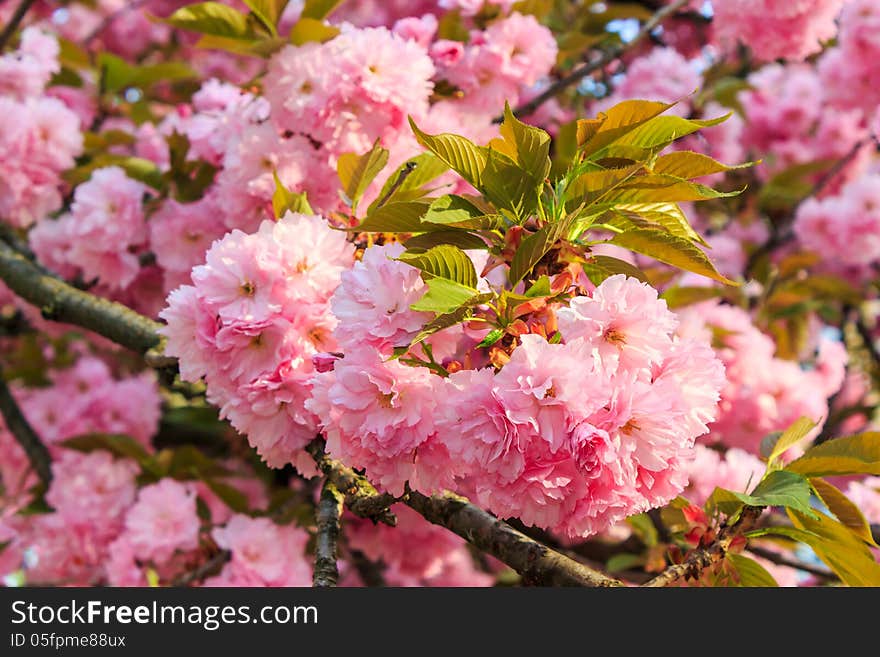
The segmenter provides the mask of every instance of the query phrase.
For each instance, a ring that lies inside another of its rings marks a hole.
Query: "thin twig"
[[[401,186],[408,176],[417,168],[417,164],[415,162],[409,161],[399,173],[397,178],[388,190],[378,202],[377,202],[376,208],[382,207]]]
[[[513,112],[515,116],[520,117],[530,115],[544,103],[572,85],[576,84],[592,73],[603,68],[617,59],[629,49],[635,46],[652,32],[660,23],[683,7],[690,0],[677,0],[671,4],[659,10],[643,25],[641,29],[631,41],[613,47],[607,50],[595,60],[587,62],[575,68],[567,75],[556,81],[540,94],[517,107]],[[500,123],[504,117],[496,117],[494,123]]]
[[[27,12],[36,0],[23,0],[18,6],[7,24],[0,33],[0,53],[4,49],[11,37],[15,33]]]
[[[218,574],[222,569],[225,564],[231,560],[232,555],[229,550],[221,550],[211,557],[207,561],[191,571],[187,572],[183,574],[172,582],[172,586],[182,587],[201,582],[208,577]]]
[[[669,566],[665,570],[641,586],[648,587],[665,587],[673,584],[682,579],[695,579],[707,568],[721,561],[726,557],[729,548],[734,539],[752,528],[763,511],[763,507],[746,506],[739,517],[733,524],[724,526],[720,529],[716,538],[709,545],[700,547],[690,552],[682,563]]]
[[[22,412],[6,383],[0,368],[0,409],[7,428],[25,452],[31,465],[46,488],[48,488],[52,478],[51,465],[51,458],[48,450]]]
[[[340,519],[343,501],[343,497],[330,480],[325,480],[316,512],[317,527],[313,581],[314,587],[334,587],[338,584],[339,574],[337,563],[337,544],[340,532]]]

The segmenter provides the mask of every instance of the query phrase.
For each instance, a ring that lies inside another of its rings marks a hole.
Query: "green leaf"
[[[353,212],[358,201],[376,176],[387,164],[390,151],[380,146],[378,138],[369,151],[361,156],[354,153],[345,153],[339,156],[337,164],[337,171],[345,195],[351,201]]]
[[[543,180],[537,180],[531,172],[526,171],[509,157],[500,151],[489,149],[487,154],[486,163],[481,175],[481,183],[478,187],[495,207],[509,210],[519,223],[534,212],[538,202]]]
[[[727,516],[732,516],[738,513],[743,506],[743,502],[740,497],[741,493],[728,490],[717,486],[707,500],[705,506],[706,510],[710,513],[716,509]]]
[[[742,534],[748,538],[758,538],[768,536],[780,536],[802,543],[809,544],[809,542],[817,539],[819,535],[806,530],[782,525],[770,525],[751,530]]]
[[[486,166],[489,152],[487,148],[478,146],[466,138],[449,133],[445,133],[437,135],[429,135],[421,131],[410,116],[410,125],[419,143],[432,152],[467,181],[476,188],[481,189],[483,172]]]
[[[575,215],[573,214],[563,220],[548,224],[536,232],[525,238],[516,250],[511,263],[508,278],[511,284],[515,285],[532,271],[534,267],[568,231],[571,221]]]
[[[721,275],[702,251],[688,240],[684,239],[663,231],[646,229],[637,229],[615,235],[609,242],[687,271],[699,274],[729,285],[737,286],[740,284]]]
[[[619,259],[608,256],[594,255],[587,261],[582,264],[582,268],[593,284],[598,285],[608,278],[616,274],[623,274],[627,276],[635,278],[643,282],[648,282],[647,276],[641,270],[627,262]]]
[[[476,347],[480,348],[484,348],[489,347],[493,345],[504,336],[505,332],[503,329],[497,328],[491,330]]]
[[[759,563],[753,559],[734,553],[728,553],[726,559],[733,566],[737,573],[739,586],[746,587],[778,587],[778,584],[771,574]]]
[[[216,49],[231,52],[235,54],[265,58],[273,54],[286,45],[287,41],[282,38],[274,37],[236,38],[205,34],[196,42],[196,47],[202,49]]]
[[[611,211],[614,215],[605,222],[620,228],[624,231],[634,228],[662,229],[676,236],[699,244],[703,246],[708,246],[702,236],[693,229],[680,207],[674,202],[667,203],[631,203],[613,204]]]
[[[666,174],[650,174],[628,178],[611,192],[601,198],[603,205],[613,206],[630,203],[672,203],[732,197],[740,194],[741,190],[729,192],[721,192],[704,185]]]
[[[375,232],[406,233],[423,232],[431,230],[437,230],[441,227],[431,224],[423,224],[422,219],[429,207],[429,203],[421,201],[402,202],[391,202],[377,208],[372,212],[357,226],[348,230],[360,232]]]
[[[831,568],[843,582],[851,586],[880,586],[880,566],[874,558],[868,546],[847,527],[821,512],[814,517],[809,517],[790,509],[787,512],[795,527],[807,531],[802,541],[810,546],[819,558]]]
[[[709,286],[703,287],[675,286],[665,290],[661,296],[667,303],[668,308],[672,310],[718,297],[723,295],[723,290],[716,287]]]
[[[425,281],[436,277],[449,280],[470,288],[477,288],[478,277],[473,263],[464,251],[455,246],[445,245],[440,245],[421,253],[414,253],[406,252],[400,255],[398,260],[417,268],[425,274]]]
[[[203,2],[183,6],[163,21],[172,26],[204,34],[235,39],[254,39],[256,35],[248,21],[247,15],[219,2]]]
[[[539,183],[546,178],[550,170],[551,164],[549,155],[551,138],[549,134],[541,129],[524,123],[515,117],[508,103],[505,102],[504,118],[500,128],[500,133],[507,149],[500,149],[508,155],[526,172],[530,174],[533,179]],[[493,149],[499,140],[494,140],[488,145]]]
[[[273,212],[276,219],[283,217],[288,211],[296,213],[313,214],[313,210],[308,202],[306,192],[298,193],[290,191],[283,183],[278,176],[276,171],[272,170],[275,183],[275,190],[273,194],[272,201]]]
[[[308,18],[300,18],[292,27],[289,36],[289,40],[291,44],[298,46],[311,42],[324,43],[336,37],[340,32],[339,28],[327,24],[320,20]]]
[[[612,555],[606,562],[606,570],[610,573],[616,573],[625,571],[635,567],[644,565],[645,560],[642,555],[626,553]]]
[[[289,1],[290,0],[243,0],[262,24],[273,36],[277,36],[277,24]]]
[[[809,481],[803,476],[782,470],[776,470],[766,475],[751,494],[735,493],[736,498],[751,506],[780,506],[796,510],[811,517],[815,515],[810,505],[811,489]]]
[[[784,453],[791,447],[807,436],[815,427],[816,423],[808,417],[801,417],[784,430],[775,444],[768,458],[768,463],[773,464]]]
[[[433,312],[439,315],[450,313],[467,304],[471,305],[475,303],[474,299],[487,297],[475,289],[445,278],[433,278],[426,281],[428,289],[424,295],[415,303],[411,305],[411,309],[415,311]],[[493,297],[490,293],[489,298]]]
[[[101,72],[101,87],[103,91],[114,93],[129,87],[147,88],[156,83],[197,77],[196,71],[181,62],[165,62],[153,65],[135,66],[116,56],[105,52],[100,54],[98,61],[98,65]]]
[[[865,517],[857,506],[837,488],[823,479],[816,477],[809,480],[817,495],[828,509],[842,524],[850,529],[857,536],[873,547],[878,547],[874,539],[869,525]]]
[[[450,245],[466,250],[476,249],[480,250],[489,248],[487,243],[479,236],[465,230],[452,229],[448,230],[438,230],[419,234],[406,239],[404,243],[408,250],[413,251],[419,250],[424,251],[440,245]]]
[[[609,145],[624,135],[665,111],[673,105],[659,102],[639,100],[628,100],[617,104],[600,114],[594,119],[585,119],[577,121],[577,137],[578,143],[582,148],[584,154],[590,155]]]
[[[788,464],[785,469],[809,477],[823,477],[837,475],[864,474],[880,475],[880,432],[868,432],[851,436],[836,438],[811,447],[799,458]]]
[[[702,128],[717,125],[729,117],[731,113],[715,119],[703,120],[687,119],[673,115],[664,115],[656,116],[621,135],[610,144],[590,155],[590,159],[595,160],[605,157],[614,157],[618,152],[624,157],[632,157],[633,149],[642,150],[648,153],[655,152],[665,147],[677,139],[693,133]]]
[[[588,206],[603,198],[618,186],[635,175],[643,169],[643,164],[639,163],[630,166],[618,168],[594,170],[588,171],[579,175],[567,186],[565,191],[567,208],[573,208],[580,204]]]
[[[425,196],[427,192],[423,190],[424,186],[441,175],[450,168],[447,164],[432,153],[426,152],[412,158],[403,163],[396,171],[389,176],[376,200],[369,206],[369,212],[373,211],[380,201],[415,200]]]
[[[302,17],[320,20],[326,17],[335,10],[337,6],[341,4],[342,0],[306,0],[301,15]]]
[[[732,166],[726,165],[706,155],[690,151],[676,151],[671,153],[660,155],[655,161],[652,168],[653,173],[669,175],[684,179],[690,179],[751,166],[756,163],[750,162]]]
[[[466,198],[458,195],[444,195],[433,201],[423,219],[424,222],[453,227],[482,230],[491,230],[499,228],[505,224],[500,214],[486,215],[483,211]]]

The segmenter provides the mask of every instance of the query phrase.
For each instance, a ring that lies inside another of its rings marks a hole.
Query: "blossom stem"
[[[22,412],[5,381],[2,369],[0,369],[0,409],[7,428],[25,452],[34,470],[47,489],[52,479],[51,464],[51,458],[47,448],[43,443]]]
[[[14,12],[10,20],[0,33],[0,53],[4,49],[8,42],[16,31],[30,7],[35,3],[35,0],[22,0]]]
[[[316,512],[317,528],[313,582],[314,587],[336,587],[339,576],[337,562],[337,544],[340,532],[340,519],[343,501],[343,497],[330,480],[325,480]]]
[[[576,84],[589,75],[603,68],[617,59],[629,49],[635,46],[650,34],[661,22],[681,9],[690,0],[677,0],[671,4],[658,10],[651,18],[646,21],[640,30],[632,40],[610,48],[594,60],[586,62],[575,68],[567,75],[559,79],[537,96],[517,107],[513,112],[515,116],[521,117],[530,115],[544,103],[557,95],[569,87]],[[500,123],[504,117],[496,117],[494,123]]]
[[[719,531],[717,537],[710,544],[698,548],[689,553],[682,563],[669,566],[665,570],[641,586],[648,587],[664,587],[672,585],[682,579],[695,579],[706,569],[720,562],[725,558],[734,539],[753,528],[759,517],[764,512],[764,507],[745,506],[736,522],[723,526]]]

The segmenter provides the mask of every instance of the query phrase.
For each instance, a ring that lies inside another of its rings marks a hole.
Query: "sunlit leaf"
[[[873,538],[871,529],[865,517],[857,506],[837,488],[823,479],[816,477],[809,479],[814,490],[828,510],[845,526],[851,530],[859,537],[874,547],[878,547]]]
[[[726,559],[733,566],[736,572],[739,586],[746,587],[777,587],[778,584],[771,574],[759,563],[753,559],[734,553],[728,553]]]
[[[776,442],[767,460],[772,464],[790,448],[808,435],[816,427],[816,422],[807,417],[801,417],[784,430]]]
[[[454,246],[446,245],[440,245],[421,253],[403,253],[397,259],[416,268],[425,274],[426,281],[436,277],[450,280],[470,288],[476,288],[478,279],[473,263],[464,251]]]
[[[337,163],[337,172],[345,195],[352,203],[352,208],[356,207],[358,201],[376,176],[387,164],[390,151],[380,146],[378,139],[369,151],[361,155],[354,153],[345,153],[339,156]]]
[[[880,432],[867,432],[851,436],[836,438],[811,447],[803,455],[786,466],[786,470],[810,477],[823,477],[837,475],[864,474],[880,475]]]

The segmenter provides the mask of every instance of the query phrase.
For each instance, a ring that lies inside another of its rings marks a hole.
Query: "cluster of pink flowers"
[[[0,112],[4,118],[0,125],[0,217],[16,226],[26,227],[61,207],[63,183],[59,174],[74,165],[74,158],[81,153],[83,140],[78,116],[60,100],[43,94],[51,75],[59,71],[58,55],[59,49],[56,39],[33,27],[23,31],[19,50],[0,56]]]
[[[880,174],[868,173],[845,185],[838,194],[820,199],[810,198],[798,207],[794,228],[799,241],[805,248],[820,254],[833,252],[835,262],[847,266],[864,267],[880,260]]]
[[[683,333],[690,336],[703,335],[708,339],[715,331],[721,344],[715,351],[725,366],[727,381],[721,392],[718,417],[711,425],[707,441],[716,442],[757,454],[762,437],[770,432],[783,430],[803,415],[819,422],[828,417],[828,398],[840,389],[844,378],[847,355],[842,343],[821,339],[814,369],[805,369],[797,362],[775,357],[776,346],[772,339],[755,327],[748,313],[738,307],[710,302],[692,305],[679,312]],[[821,424],[813,431],[819,432]]]
[[[106,288],[116,290],[125,289],[134,281],[141,269],[138,255],[147,244],[147,233],[143,205],[148,189],[145,185],[128,177],[122,169],[116,166],[96,170],[90,179],[76,188],[70,212],[55,220],[46,217],[29,234],[31,243],[40,260],[55,271],[71,278],[79,272],[86,280],[98,279]]]
[[[825,43],[835,37],[837,30],[835,21],[845,0],[720,0],[712,3],[714,36],[721,45],[729,48],[741,43],[748,46],[755,57],[764,62],[780,58],[800,60],[820,51]]]
[[[321,216],[288,213],[279,222],[265,221],[253,235],[234,230],[210,247],[204,264],[192,270],[193,285],[179,287],[169,296],[169,306],[161,315],[168,323],[166,352],[179,358],[182,377],[193,382],[204,376],[209,384],[209,397],[238,430],[245,434],[270,466],[280,466],[291,461],[296,451],[317,435],[317,420],[304,407],[313,370],[312,356],[335,349],[331,332],[335,324],[328,303],[330,296],[353,259],[353,249],[342,232],[332,230]]]
[[[460,103],[474,112],[498,114],[505,101],[515,105],[527,89],[542,80],[554,66],[558,47],[552,33],[532,16],[513,13],[492,23],[483,31],[473,30],[467,43],[440,39],[430,46],[430,53],[440,77],[455,85],[463,94]]]

